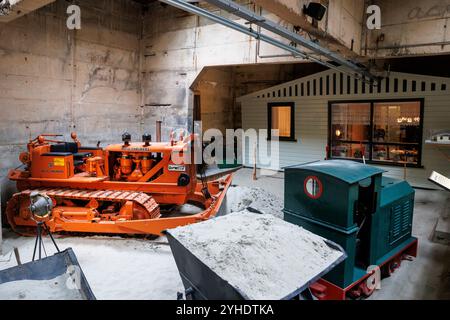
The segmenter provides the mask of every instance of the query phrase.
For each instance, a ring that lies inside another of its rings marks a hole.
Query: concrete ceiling
[[[14,20],[20,17],[38,9],[55,1],[56,0],[4,0],[2,1],[0,0],[0,6],[6,14],[0,13],[0,22],[6,23]]]

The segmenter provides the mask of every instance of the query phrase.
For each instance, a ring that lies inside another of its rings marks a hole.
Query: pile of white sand
[[[161,237],[155,241],[105,236],[82,237],[70,236],[60,237],[56,234],[58,246],[62,249],[72,247],[91,287],[97,299],[176,299],[178,292],[183,292],[184,288],[169,246],[160,243],[166,242],[165,237]],[[227,204],[230,212],[241,211],[251,207],[265,213],[269,213],[282,218],[283,201],[274,195],[260,188],[238,187],[231,187],[227,194]],[[24,263],[30,260],[33,252],[34,244],[34,237],[19,237],[5,228],[3,246],[4,252],[10,252],[14,247],[18,247]],[[261,254],[262,248],[245,245],[247,241],[255,242],[259,236],[254,233],[247,233],[239,239],[242,252],[249,260]],[[0,260],[0,270],[17,265],[13,255],[9,254],[10,259]],[[262,240],[267,240],[278,236],[267,230],[261,229],[252,231],[265,233]],[[228,224],[229,234],[233,228],[237,230],[245,226],[240,222]],[[54,249],[49,238],[45,237],[46,246],[49,254],[53,254]],[[277,262],[272,260],[270,266],[274,271],[283,269]],[[223,256],[223,265],[232,264],[234,259],[227,259],[230,254]],[[219,218],[206,222],[205,228],[210,229]],[[301,245],[292,243],[290,247],[295,247],[297,251],[301,251]],[[247,273],[245,268],[239,277],[245,278]],[[215,251],[223,245],[217,243]],[[256,215],[260,217],[266,217],[266,215]],[[223,253],[228,250],[224,246]],[[252,222],[255,226],[260,224]],[[294,291],[289,288],[287,292]],[[277,251],[269,248],[272,252]]]
[[[0,285],[0,300],[81,300],[82,296],[79,290],[70,289],[65,285],[68,278],[68,274],[64,274],[49,280],[24,280],[7,282]]]
[[[198,258],[225,280],[245,294],[251,299],[282,299],[302,286],[341,257],[342,253],[329,247],[322,238],[302,228],[267,214],[258,214],[244,211],[230,214],[203,222],[182,227],[171,229],[170,233]]]
[[[92,290],[96,298],[100,300],[111,299],[127,300],[132,299],[144,300],[149,299],[176,299],[178,291],[183,292],[184,288],[177,268],[170,249],[169,245],[161,244],[167,241],[164,236],[155,241],[105,236],[93,236],[89,237],[61,236],[55,235],[57,244],[61,250],[71,247],[72,248]],[[20,237],[5,229],[3,247],[5,252],[11,251],[14,246],[18,248],[23,263],[30,261],[33,253],[34,243],[34,237]],[[9,261],[0,262],[0,271],[17,265],[13,254]],[[54,254],[55,250],[49,238],[45,236],[44,240],[48,255]]]
[[[227,208],[229,212],[240,212],[250,207],[264,213],[271,214],[279,218],[283,219],[283,200],[279,198],[275,195],[261,188],[255,187],[236,186],[228,189],[226,197],[227,201]]]

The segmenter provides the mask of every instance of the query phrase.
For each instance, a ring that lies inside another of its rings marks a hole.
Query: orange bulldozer
[[[20,154],[19,159],[25,168],[12,170],[8,174],[9,179],[16,181],[19,192],[13,195],[7,204],[6,216],[8,222],[15,231],[22,234],[33,234],[36,223],[30,210],[30,193],[38,192],[49,197],[53,203],[49,220],[45,222],[50,232],[80,232],[84,233],[160,235],[163,230],[208,219],[218,213],[231,182],[232,174],[228,172],[208,180],[204,175],[197,176],[197,165],[193,162],[194,135],[180,136],[175,140],[172,133],[169,142],[161,142],[161,127],[157,125],[157,133],[156,142],[152,141],[150,135],[144,133],[142,142],[131,142],[131,136],[127,133],[122,135],[123,144],[111,144],[104,148],[96,147],[84,147],[77,138],[75,133],[70,134],[73,141],[69,142],[55,140],[60,135],[44,134],[30,141],[27,147],[28,151]],[[173,208],[185,204],[192,204],[199,210],[190,213],[174,212]],[[188,155],[189,161],[180,161],[184,155]]]

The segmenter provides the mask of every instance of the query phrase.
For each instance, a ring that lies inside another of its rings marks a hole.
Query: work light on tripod
[[[42,230],[46,231],[50,237],[58,253],[60,251],[49,229],[45,223],[50,220],[53,207],[53,202],[51,198],[44,194],[36,191],[32,191],[30,195],[30,204],[29,209],[32,215],[32,219],[36,222],[37,226],[36,238],[35,243],[32,260],[35,260],[36,251],[37,247],[39,251],[39,259],[41,259],[41,249],[44,249],[46,255],[44,244],[42,240]]]
[[[29,208],[31,213],[32,213],[32,217],[37,223],[47,221],[51,218],[51,214],[53,207],[53,203],[50,197],[44,194],[42,194],[36,191],[32,191],[30,195],[30,204]]]

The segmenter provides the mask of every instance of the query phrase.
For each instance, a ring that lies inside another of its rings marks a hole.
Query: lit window
[[[294,103],[268,103],[268,119],[269,121],[268,126],[269,130],[268,134],[268,138],[271,139],[272,135],[271,130],[277,130],[278,133],[277,136],[280,140],[295,140],[294,127]]]
[[[335,158],[347,158],[360,159],[364,156],[366,160],[370,161],[395,164],[420,166],[420,155],[422,136],[422,102],[418,101],[399,101],[379,102],[375,101],[362,103],[356,102],[347,103],[339,102],[330,104],[330,114],[331,118],[330,125],[330,157]]]
[[[370,138],[370,103],[338,103],[332,104],[331,115],[332,119],[331,123],[332,139],[332,156],[344,158],[354,158],[361,159],[364,154],[365,159],[369,159],[369,150],[368,145]]]

